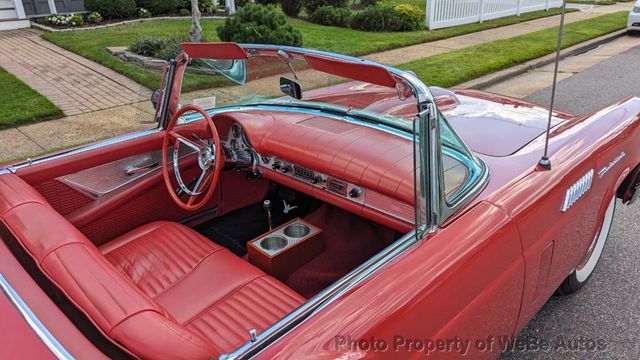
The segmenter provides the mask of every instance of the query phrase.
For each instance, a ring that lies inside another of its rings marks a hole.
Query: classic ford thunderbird
[[[635,201],[640,180],[640,98],[629,98],[586,116],[578,117],[498,95],[474,91],[453,91],[427,86],[412,73],[355,58],[292,47],[225,43],[186,43],[183,53],[163,67],[161,88],[152,97],[155,127],[0,168],[0,304],[1,358],[275,359],[400,358],[420,356],[494,358],[553,294],[574,293],[588,282],[604,249],[616,204]]]

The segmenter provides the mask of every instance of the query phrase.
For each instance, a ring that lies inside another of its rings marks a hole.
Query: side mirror
[[[161,91],[159,88],[152,93],[150,101],[154,110],[158,110],[157,109],[161,95]]]
[[[280,77],[280,89],[284,94],[296,99],[299,100],[302,98],[302,88],[299,82],[285,77]]]

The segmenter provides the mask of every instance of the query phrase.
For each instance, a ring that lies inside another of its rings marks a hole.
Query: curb
[[[520,75],[532,70],[545,66],[554,62],[556,54],[554,53],[505,69],[455,86],[455,88],[480,90],[502,82]],[[617,39],[626,35],[627,31],[623,29],[570,47],[562,50],[560,56],[560,60],[589,51],[603,44]]]

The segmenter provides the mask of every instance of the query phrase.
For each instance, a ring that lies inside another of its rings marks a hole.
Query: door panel
[[[51,204],[57,210],[98,246],[135,228],[150,222],[160,220],[179,221],[194,215],[194,213],[182,210],[171,199],[164,183],[162,172],[158,167],[154,168],[119,187],[100,196],[96,196],[85,189],[80,190],[71,186],[79,182],[85,185],[92,184],[102,175],[109,174],[119,179],[127,176],[121,175],[128,167],[147,155],[158,153],[162,144],[162,132],[151,131],[105,146],[97,147],[44,161],[35,160],[32,165],[19,168],[17,174],[39,191]],[[264,180],[246,180],[243,174],[232,172],[224,172],[210,202],[201,211],[213,216],[216,214],[206,210],[222,208],[222,191],[230,192],[229,201],[223,208],[227,212],[256,202],[262,199],[268,190],[268,182]],[[181,162],[184,180],[195,177],[200,174],[194,155]],[[179,132],[201,132],[202,124],[195,123],[181,128]],[[70,178],[74,179],[75,183],[63,181]]]
[[[449,225],[422,241],[339,298],[260,354],[258,358],[347,358],[351,356],[378,358],[423,358],[426,352],[408,348],[410,340],[441,339],[457,339],[472,341],[465,353],[470,359],[498,357],[501,349],[498,344],[490,351],[481,351],[472,343],[479,339],[510,337],[514,332],[520,308],[524,275],[524,266],[519,235],[515,226],[501,209],[487,203],[481,203]],[[361,339],[368,341],[372,339],[385,341],[389,351],[377,351],[372,348],[354,348],[352,340],[356,342]],[[436,358],[461,357],[457,351],[436,351]],[[394,345],[397,339],[404,343],[395,352]]]
[[[48,0],[22,0],[23,5],[25,13],[28,16],[43,15],[47,15],[51,13],[48,2]],[[15,1],[21,1],[17,0]]]

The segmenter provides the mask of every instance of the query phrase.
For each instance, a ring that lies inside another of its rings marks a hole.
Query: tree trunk
[[[229,15],[233,15],[236,11],[235,2],[234,0],[225,0],[225,6],[227,11]]]
[[[200,22],[201,17],[201,13],[199,7],[198,0],[191,0],[191,8],[192,22],[190,32],[192,42],[200,42],[201,38],[202,28]]]

